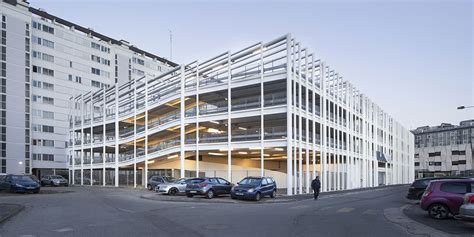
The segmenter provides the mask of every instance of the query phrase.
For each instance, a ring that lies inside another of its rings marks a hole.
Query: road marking
[[[288,209],[303,209],[308,207],[308,205],[301,205],[297,206],[291,207]]]
[[[371,209],[369,209],[365,211],[361,214],[376,215],[377,214],[377,210]]]
[[[351,208],[345,207],[346,208],[342,208],[336,211],[336,212],[341,213],[348,213],[353,211],[354,209],[355,208]]]
[[[61,232],[59,233],[72,231],[74,230],[71,228],[64,228],[55,230],[53,231],[57,232]]]

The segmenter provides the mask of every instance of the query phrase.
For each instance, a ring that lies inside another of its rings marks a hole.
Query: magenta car
[[[460,206],[464,203],[464,195],[473,191],[474,187],[474,179],[459,179],[457,180],[437,180],[431,181],[429,185],[425,191],[422,197],[420,205],[422,209],[428,211],[429,215],[433,218],[438,219],[443,219],[448,218],[449,214],[454,215],[458,215]]]

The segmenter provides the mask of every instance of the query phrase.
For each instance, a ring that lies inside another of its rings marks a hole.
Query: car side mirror
[[[240,185],[240,182],[235,183],[238,185]]]

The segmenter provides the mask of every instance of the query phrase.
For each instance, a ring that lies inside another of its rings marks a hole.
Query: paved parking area
[[[403,212],[406,216],[415,221],[452,235],[467,236],[471,237],[474,236],[474,222],[465,222],[457,220],[451,217],[445,220],[436,220],[431,218],[428,213],[420,208],[418,203],[412,203],[408,208],[404,208]]]
[[[407,186],[398,186],[369,190],[357,190],[322,194],[320,199],[316,201],[312,200],[310,195],[291,197],[280,196],[273,200],[292,198],[297,199],[289,202],[273,203],[239,201],[231,204],[222,200],[233,200],[226,197],[209,200],[201,198],[193,198],[188,202],[181,202],[144,199],[144,195],[156,195],[156,193],[140,189],[92,187],[74,187],[44,188],[45,191],[52,190],[49,195],[0,194],[0,203],[18,204],[25,206],[24,210],[0,225],[0,236],[163,236],[332,236],[382,236],[386,237],[419,236],[419,233],[392,222],[388,210],[394,209],[399,210],[408,203],[404,198]],[[182,198],[188,200],[187,197],[156,196],[160,198]],[[447,232],[445,236],[451,236]]]

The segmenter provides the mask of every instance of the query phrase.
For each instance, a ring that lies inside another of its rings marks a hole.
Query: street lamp
[[[466,109],[469,108],[474,108],[474,106],[458,106],[457,109],[460,110]]]

